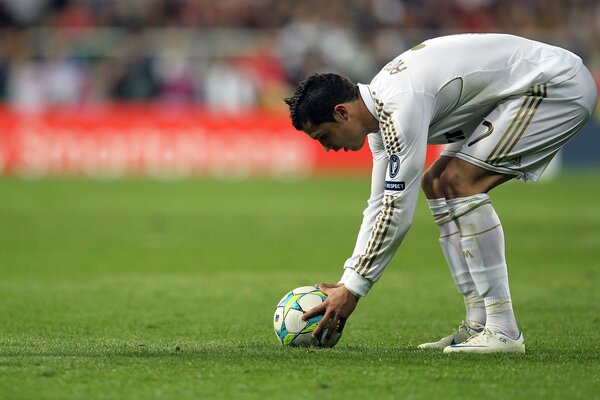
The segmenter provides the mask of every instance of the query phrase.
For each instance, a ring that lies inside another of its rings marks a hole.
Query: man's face
[[[361,126],[346,119],[339,122],[327,122],[314,126],[310,123],[304,124],[303,131],[312,138],[319,141],[326,151],[332,150],[336,152],[340,150],[349,151],[349,150],[356,151],[360,150],[364,145],[366,137],[366,133],[362,132]]]

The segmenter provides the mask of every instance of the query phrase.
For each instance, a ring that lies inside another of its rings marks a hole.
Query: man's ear
[[[343,103],[339,104],[337,104],[334,108],[333,113],[334,119],[338,122],[342,122],[348,120],[349,116],[349,109],[347,104]]]

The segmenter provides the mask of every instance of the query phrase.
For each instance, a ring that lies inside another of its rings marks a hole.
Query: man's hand
[[[303,320],[307,320],[316,315],[324,315],[312,335],[314,337],[318,336],[324,329],[331,328],[327,330],[326,338],[329,339],[335,330],[341,333],[348,318],[354,310],[359,299],[351,293],[344,285],[338,284],[326,284],[322,283],[317,286],[328,296],[325,302],[307,311],[303,316]]]

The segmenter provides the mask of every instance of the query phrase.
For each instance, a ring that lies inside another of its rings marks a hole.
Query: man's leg
[[[471,336],[482,331],[486,321],[485,307],[483,298],[478,294],[464,257],[460,242],[461,240],[459,231],[455,221],[450,216],[449,209],[440,186],[440,176],[452,157],[441,156],[424,175],[422,182],[422,188],[426,195],[431,212],[440,232],[439,242],[456,287],[459,292],[463,297],[466,309],[466,315],[465,322],[461,323],[455,332],[435,342],[424,343],[417,347],[424,348],[442,349],[452,344],[462,343]]]
[[[524,342],[517,326],[513,311],[505,256],[504,237],[501,223],[492,205],[487,192],[496,186],[509,180],[513,176],[500,174],[483,169],[460,159],[454,158],[447,165],[441,176],[441,186],[447,200],[450,216],[456,223],[460,236],[460,243],[467,266],[478,293],[483,297],[487,316],[485,332],[457,346],[449,346],[443,351],[448,352],[524,352]]]
[[[487,196],[488,191],[513,177],[536,182],[558,150],[576,134],[589,118],[595,107],[597,98],[596,85],[590,72],[583,66],[573,78],[557,85],[545,83],[535,85],[524,95],[511,97],[499,102],[464,142],[445,153],[453,157],[440,176],[440,185],[450,210],[450,215],[456,222],[461,235],[461,246],[465,254],[469,270],[477,290],[484,298],[487,316],[486,328],[482,334],[476,335],[461,345],[446,347],[445,352],[465,351],[478,353],[487,352],[524,352],[524,341],[519,332],[512,309],[504,249],[504,237],[501,223]]]

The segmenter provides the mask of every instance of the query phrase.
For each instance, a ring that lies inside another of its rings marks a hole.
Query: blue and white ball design
[[[303,346],[333,347],[337,343],[341,336],[341,332],[334,332],[330,339],[325,338],[327,329],[323,330],[317,339],[312,337],[312,333],[315,329],[322,318],[322,315],[318,315],[311,318],[307,321],[303,321],[302,317],[305,312],[322,303],[328,297],[321,290],[314,286],[304,286],[295,289],[286,294],[280,301],[275,310],[273,322],[276,336],[283,346],[294,347]]]

